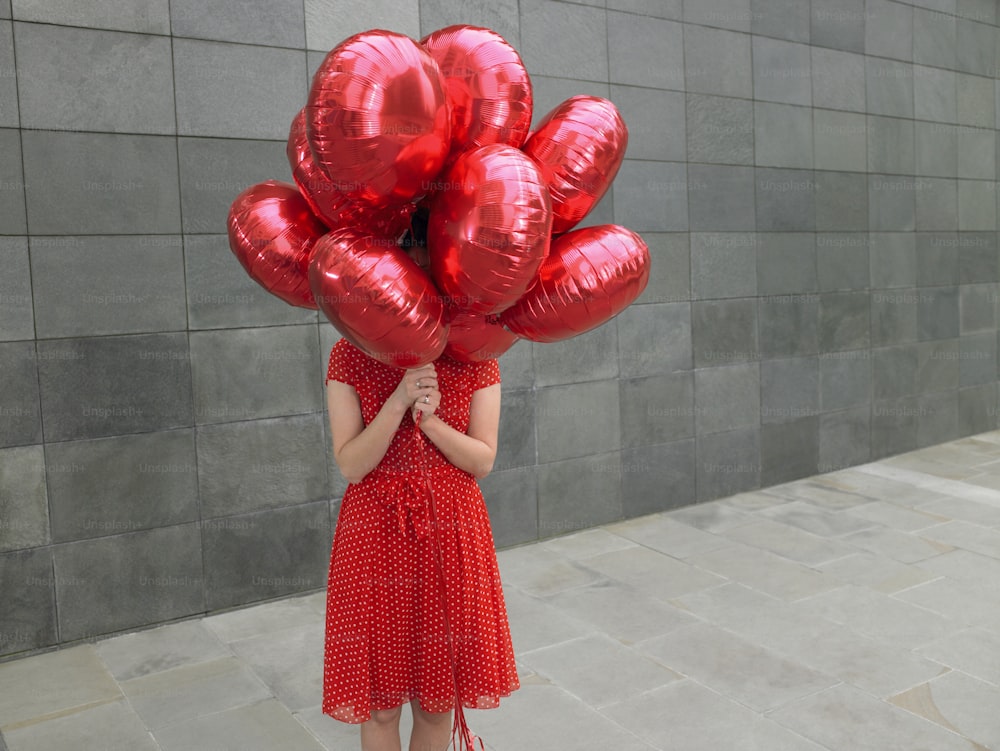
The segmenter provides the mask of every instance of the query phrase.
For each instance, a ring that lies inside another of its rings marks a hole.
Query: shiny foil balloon
[[[421,42],[438,64],[445,83],[451,114],[451,158],[470,148],[497,143],[521,147],[527,138],[532,117],[532,89],[530,79],[519,55],[511,45],[494,31],[476,26],[456,25],[433,32]]]
[[[556,238],[534,284],[516,304],[500,315],[501,321],[511,332],[536,342],[554,342],[578,335],[605,323],[623,310],[640,295],[648,283],[650,258],[647,246],[636,233],[617,225],[601,225],[573,231]]]
[[[253,186],[239,194],[230,207],[227,224],[230,247],[249,275],[266,289],[288,303],[300,307],[313,309],[317,307],[309,283],[308,270],[315,243],[327,232],[327,228],[317,219],[307,202],[294,185],[277,181],[269,181]]]
[[[448,332],[444,319],[444,307],[437,291],[428,277],[399,247],[349,228],[328,233],[317,242],[309,273],[310,283],[319,308],[344,337],[375,359],[394,366],[408,368],[432,362],[444,351]]]
[[[435,61],[424,48],[403,34],[373,29],[348,38],[329,53],[315,74],[305,109],[307,137],[316,165],[338,190],[352,200],[378,207],[408,203],[428,192],[430,183],[441,169],[450,148],[450,121],[444,84]]]
[[[572,228],[599,202],[611,184],[619,169],[627,147],[628,135],[624,121],[614,104],[600,97],[579,95],[566,100],[546,115],[524,145],[523,150],[539,164],[551,193],[553,210],[553,233],[560,234]]]
[[[497,358],[509,349],[520,338],[503,327],[497,318],[468,313],[459,313],[450,321],[447,345],[443,352],[456,360],[464,362],[472,362]]]
[[[463,153],[442,179],[443,188],[432,202],[427,235],[432,277],[454,310],[485,314],[500,312],[515,302],[532,282],[548,250],[552,218],[550,195],[537,166],[519,150],[506,145],[490,145]]]
[[[316,165],[307,139],[306,114],[304,108],[295,116],[290,129],[286,152],[295,182],[315,214],[331,229],[350,226],[370,230],[372,234],[398,239],[408,228],[411,214],[414,208],[412,204],[376,209],[350,201]]]

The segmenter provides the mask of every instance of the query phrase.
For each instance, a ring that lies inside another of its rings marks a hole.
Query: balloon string
[[[451,734],[451,746],[454,751],[476,751],[477,742],[481,751],[486,751],[482,739],[474,735],[468,725],[464,712],[459,687],[457,659],[455,655],[452,632],[448,615],[448,605],[446,593],[447,584],[445,577],[439,524],[437,518],[432,485],[427,467],[427,457],[426,446],[420,425],[423,412],[418,412],[415,421],[414,437],[412,446],[413,454],[419,457],[417,462],[428,493],[430,524],[433,534],[434,561],[439,581],[444,625],[449,658],[451,665],[455,696],[455,712]]]

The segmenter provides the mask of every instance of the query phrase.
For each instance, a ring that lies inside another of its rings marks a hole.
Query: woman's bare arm
[[[423,412],[420,422],[420,429],[441,451],[451,463],[478,478],[485,477],[492,469],[496,457],[501,399],[501,387],[499,383],[472,392],[469,427],[467,434],[454,429],[431,411],[435,405],[433,399],[428,406],[418,401],[414,408]]]

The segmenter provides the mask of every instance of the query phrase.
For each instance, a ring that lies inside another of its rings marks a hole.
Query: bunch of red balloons
[[[234,199],[228,218],[229,245],[251,277],[289,304],[321,310],[345,338],[376,359],[401,367],[414,367],[446,354],[465,362],[500,356],[519,338],[550,343],[588,331],[618,314],[640,294],[649,280],[649,252],[639,235],[616,224],[572,230],[604,195],[620,167],[627,144],[627,128],[613,103],[599,97],[575,96],[558,105],[531,134],[532,86],[519,54],[497,33],[485,28],[458,24],[435,32],[419,42],[397,33],[374,29],[348,38],[329,53],[314,76],[307,103],[292,122],[287,149],[295,185],[271,180],[251,187]],[[427,269],[418,264],[404,246],[426,246]]]

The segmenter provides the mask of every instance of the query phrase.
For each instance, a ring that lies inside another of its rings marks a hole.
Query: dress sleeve
[[[357,360],[352,347],[347,340],[342,338],[336,342],[330,354],[326,383],[337,381],[353,386],[356,384]]]
[[[488,359],[474,363],[473,382],[473,390],[481,389],[496,384],[501,383],[501,379],[499,365],[497,359]]]

